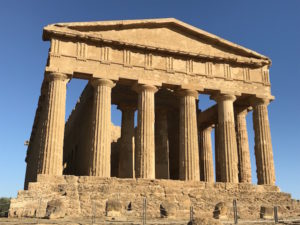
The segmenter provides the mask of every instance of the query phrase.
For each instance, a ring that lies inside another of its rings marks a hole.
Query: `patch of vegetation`
[[[0,217],[6,217],[8,216],[8,212],[10,205],[10,198],[0,198]]]

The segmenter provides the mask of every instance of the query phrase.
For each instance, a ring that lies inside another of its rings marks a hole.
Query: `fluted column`
[[[146,85],[139,85],[134,88],[138,94],[138,122],[137,129],[136,152],[136,158],[135,162],[136,170],[136,177],[139,178],[155,179],[155,145],[154,122],[155,118],[154,99],[154,95],[157,90],[156,86]]]
[[[90,167],[89,171],[89,175],[93,176],[104,177],[110,177],[111,171],[111,90],[114,84],[111,80],[103,79],[93,79],[92,84],[94,88],[93,105],[92,117],[91,148]]]
[[[41,94],[39,98],[38,106],[36,112],[34,122],[30,139],[27,151],[25,162],[27,163],[25,177],[24,189],[27,190],[29,182],[33,182],[37,180],[38,167],[40,151],[41,136],[41,132],[43,128],[43,121],[44,117],[43,114],[45,114],[45,96],[47,92],[47,88],[48,84],[44,79],[41,89]]]
[[[233,104],[236,98],[234,95],[222,94],[224,95],[219,95],[214,98],[218,104],[218,137],[219,141],[218,146],[219,154],[219,158],[221,161],[221,181],[224,182],[238,183],[238,164],[237,149],[236,138],[234,117]]]
[[[274,167],[273,154],[270,129],[269,125],[268,112],[267,106],[269,102],[267,99],[257,99],[253,104],[253,122],[255,134],[255,151],[257,171],[258,184],[262,184],[275,185],[275,172]]]
[[[221,155],[220,156],[219,139],[219,127],[217,122],[215,125],[215,170],[216,182],[221,182],[221,162],[222,160],[220,159]]]
[[[167,109],[163,108],[160,108],[156,109],[155,130],[155,168],[156,178],[159,179],[168,179],[170,178],[169,167],[169,149],[168,130],[167,113]]]
[[[119,169],[118,176],[121,178],[134,178],[134,124],[134,114],[136,107],[132,105],[128,104],[120,104],[118,107],[122,112],[121,137],[121,144],[119,150]]]
[[[183,90],[179,92],[180,98],[180,138],[179,136],[180,144],[180,153],[179,160],[180,164],[179,169],[179,179],[184,180],[189,180],[198,181],[200,180],[199,161],[198,138],[197,128],[196,105],[196,100],[198,97],[198,92],[190,90]]]
[[[212,151],[211,134],[212,128],[210,125],[210,127],[202,128],[199,133],[200,159],[200,173],[201,181],[210,182],[214,182],[213,160]]]
[[[238,154],[238,158],[239,178],[239,182],[244,183],[251,183],[252,178],[251,173],[251,165],[249,148],[248,137],[247,127],[246,120],[246,116],[248,112],[248,109],[242,109],[237,107],[235,108],[236,128],[237,144]]]
[[[43,126],[42,136],[41,141],[41,153],[38,171],[39,174],[62,175],[63,169],[63,145],[65,122],[65,115],[66,93],[66,86],[68,79],[65,74],[57,73],[48,73],[45,78],[49,80],[48,89],[46,100],[45,119]]]

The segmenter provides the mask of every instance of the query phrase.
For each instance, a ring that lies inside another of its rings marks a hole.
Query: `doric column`
[[[218,127],[219,129],[218,123],[215,124],[215,130],[214,128],[215,132],[215,170],[216,182],[221,182],[221,163],[222,159],[221,161],[220,156],[219,139],[219,131]]]
[[[262,184],[275,185],[275,172],[274,167],[273,154],[270,131],[267,106],[269,102],[267,99],[257,99],[253,104],[253,123],[255,134],[255,151],[257,171],[258,184]]]
[[[42,136],[41,140],[40,159],[38,171],[39,174],[62,175],[63,169],[63,145],[65,122],[65,115],[66,93],[66,86],[68,79],[65,74],[57,73],[49,73],[45,75],[48,80],[48,88],[45,105],[46,106],[45,113],[45,118],[43,126]]]
[[[200,173],[201,181],[210,182],[214,182],[213,160],[212,151],[211,134],[212,128],[210,125],[210,127],[206,127],[201,129],[199,133],[200,159]]]
[[[236,107],[235,109],[236,127],[237,144],[238,154],[238,158],[239,178],[239,182],[244,183],[251,183],[252,178],[251,175],[251,165],[249,149],[248,136],[246,120],[246,116],[248,112],[248,109],[240,108]]]
[[[180,142],[180,153],[179,160],[180,164],[179,169],[179,178],[182,180],[189,180],[198,181],[200,180],[199,161],[198,138],[197,128],[196,105],[196,100],[198,97],[198,92],[190,90],[183,90],[179,92],[180,98],[180,134],[179,138]]]
[[[162,108],[158,108],[156,109],[155,124],[155,168],[156,178],[159,179],[168,179],[170,178],[169,167],[169,148],[168,131],[167,110],[168,109]]]
[[[218,146],[219,154],[219,158],[221,161],[221,181],[224,182],[238,183],[238,164],[237,149],[236,138],[234,117],[233,104],[236,98],[235,95],[223,94],[217,96],[214,98],[218,104],[218,137],[219,141]]]
[[[154,95],[157,90],[156,86],[146,85],[137,85],[135,88],[138,94],[138,122],[137,129],[136,152],[136,158],[135,162],[136,170],[136,177],[139,178],[155,179],[155,146],[154,123],[155,118],[154,99]]]
[[[121,178],[133,178],[135,177],[134,172],[134,115],[136,107],[130,104],[127,104],[123,103],[125,104],[120,104],[118,107],[122,112],[121,137],[121,144],[119,150],[119,169],[118,176]]]
[[[25,160],[27,164],[26,169],[24,188],[26,190],[27,190],[29,181],[30,182],[35,182],[37,178],[39,159],[40,154],[41,144],[42,133],[45,116],[44,117],[45,111],[45,100],[47,92],[48,87],[48,83],[45,78],[44,80],[41,89],[41,94],[39,98],[38,105],[35,116],[34,123],[32,129],[32,131],[28,146],[26,158]]]
[[[91,176],[106,177],[110,177],[111,169],[111,90],[114,84],[111,80],[103,79],[93,79],[91,82],[94,88],[93,105],[92,117],[91,144],[91,149],[90,168],[89,173]]]

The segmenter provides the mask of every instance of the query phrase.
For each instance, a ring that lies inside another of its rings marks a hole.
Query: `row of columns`
[[[236,183],[251,183],[251,167],[246,118],[248,112],[248,108],[241,108],[237,107],[233,111],[233,103],[236,97],[232,95],[223,95],[214,98],[218,104],[218,121],[215,125],[215,145],[216,181]],[[255,134],[255,152],[258,184],[266,184],[275,185],[275,174],[272,148],[267,106],[269,101],[262,99],[256,99],[252,101],[253,109],[253,123]],[[201,176],[201,180],[209,182],[213,182],[213,165],[211,141],[211,127],[200,128],[199,138],[200,140]]]
[[[157,90],[156,86],[144,85],[138,85],[134,88],[138,95],[138,122],[136,139],[134,141],[134,106],[119,106],[123,113],[121,135],[122,151],[121,155],[122,161],[119,166],[119,177],[133,177],[153,179],[157,176],[155,170],[155,123],[154,96]],[[216,134],[218,141],[216,148],[216,169],[217,181],[236,183],[243,180],[248,181],[252,179],[248,169],[250,165],[248,158],[249,150],[245,143],[247,137],[245,117],[241,111],[235,120],[233,106],[235,95],[220,95],[214,98],[218,104],[218,122],[216,126]],[[197,91],[189,90],[182,90],[178,93],[180,97],[179,156],[179,179],[184,180],[200,181],[200,172],[204,181],[213,181],[213,169],[210,134],[211,130],[207,129],[200,131],[200,139],[201,153],[199,158],[199,150],[196,108]],[[44,174],[62,175],[63,155],[63,143],[65,119],[66,84],[68,79],[65,75],[56,73],[47,74],[49,85],[46,101],[47,106],[41,151],[42,155],[40,162],[42,166],[38,172]],[[95,79],[91,82],[94,87],[94,98],[93,102],[90,155],[90,163],[89,176],[110,177],[111,149],[110,138],[111,108],[111,90],[114,85],[112,81],[104,79]],[[262,100],[255,103],[253,116],[255,135],[255,151],[259,184],[275,184],[275,180],[272,149],[268,117],[267,102]],[[163,113],[157,117],[157,124],[160,128],[161,133],[156,141],[161,142],[157,151],[164,156],[160,157],[162,161],[168,157],[168,152],[164,151],[168,148],[167,138],[163,132],[167,129],[166,120]],[[160,171],[165,171],[165,174],[159,174],[158,177],[169,177],[169,170],[161,167]],[[246,168],[244,172],[241,168],[240,175],[238,167]],[[164,163],[156,164],[163,167]],[[134,165],[135,169],[127,168]],[[237,128],[239,135],[235,136]],[[238,127],[235,126],[236,119]]]
[[[233,108],[233,103],[236,97],[232,95],[222,95],[214,98],[218,104],[218,121],[215,125],[215,155],[216,181],[236,183],[251,183],[251,167],[246,118],[249,109],[237,107]],[[275,174],[272,148],[267,106],[270,101],[263,99],[256,99],[252,101],[253,111],[253,123],[255,134],[255,152],[258,184],[266,184],[275,185]],[[200,138],[201,180],[209,182],[213,182],[213,173],[211,173],[213,161],[212,156],[211,139],[211,127],[205,127],[200,129],[199,140]]]

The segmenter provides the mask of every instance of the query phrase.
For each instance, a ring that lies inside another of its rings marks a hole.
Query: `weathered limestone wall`
[[[170,179],[177,180],[179,179],[179,110],[175,109],[173,109],[169,111],[168,116],[168,129],[169,149],[169,155],[170,175]]]
[[[90,118],[92,107],[92,87],[89,85],[87,85],[84,90],[69,118],[65,126],[64,151],[64,159],[65,167],[64,174],[83,175],[87,175],[88,171],[88,165],[89,161],[87,152],[88,146],[88,139],[90,131],[91,118]]]
[[[290,194],[280,192],[276,186],[243,184],[215,183],[215,184],[196,181],[149,180],[147,179],[127,179],[67,176],[60,176],[38,175],[38,182],[30,183],[28,191],[20,191],[17,198],[11,200],[11,205],[9,215],[11,217],[45,217],[47,204],[51,201],[55,200],[62,201],[66,217],[90,217],[94,214],[97,217],[104,217],[110,213],[106,211],[108,202],[114,201],[121,205],[119,215],[127,218],[140,217],[142,212],[142,206],[143,198],[147,197],[147,214],[148,218],[155,218],[160,217],[160,206],[162,206],[167,210],[169,217],[180,218],[188,218],[190,205],[194,207],[195,215],[212,217],[215,205],[220,202],[225,202],[229,206],[228,217],[232,219],[232,203],[233,199],[237,199],[239,215],[241,219],[254,219],[259,218],[260,206],[279,206],[279,213],[280,217],[294,216],[300,213],[300,206],[299,202],[292,200]],[[131,210],[127,209],[131,202]]]
[[[40,165],[39,166],[39,162],[41,143],[41,137],[43,134],[43,125],[45,118],[46,107],[45,107],[44,103],[48,90],[48,83],[45,79],[42,84],[40,97],[39,98],[38,103],[38,107],[37,107],[31,135],[27,152],[25,162],[27,163],[26,172],[25,176],[24,189],[28,189],[28,183],[36,181],[37,177],[37,171]]]
[[[158,179],[168,179],[170,178],[169,167],[169,149],[168,130],[167,109],[163,108],[161,109],[156,109],[155,118],[155,178]]]
[[[89,156],[88,151],[90,148],[90,142],[89,144],[91,129],[91,117],[93,102],[93,87],[88,84],[84,90],[79,100],[66,123],[65,129],[64,148],[64,163],[65,165],[64,174],[76,175],[80,176],[84,175],[88,175],[89,163]],[[115,152],[117,147],[116,143],[120,137],[120,127],[111,124],[111,134],[112,152]]]

